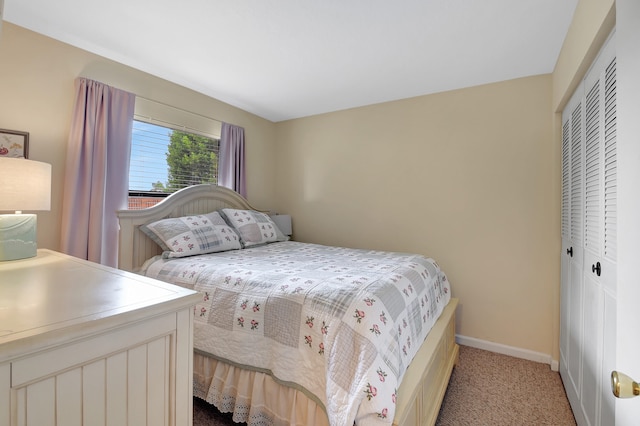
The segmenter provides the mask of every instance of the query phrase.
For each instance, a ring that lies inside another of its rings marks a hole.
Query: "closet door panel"
[[[571,263],[571,279],[569,283],[569,302],[570,306],[569,329],[568,362],[568,366],[567,370],[572,388],[571,391],[576,395],[580,395],[581,383],[583,343],[583,332],[582,328],[583,324],[582,318],[583,312],[583,302],[582,267],[576,262]]]
[[[615,362],[617,253],[617,179],[615,41],[613,34],[607,42],[563,111],[562,126],[562,205],[561,231],[562,235],[560,343],[561,361],[560,373],[578,425],[603,425],[615,424],[615,417],[608,376]]]
[[[616,368],[616,329],[617,303],[615,295],[605,291],[603,300],[604,304],[604,310],[603,317],[604,321],[603,334],[603,350],[602,352],[603,356],[601,374],[601,385],[600,389],[601,393],[600,413],[601,425],[615,425],[615,398],[609,386],[611,374]]]
[[[571,275],[570,272],[571,271],[570,256],[568,252],[571,248],[571,243],[563,238],[562,246],[561,267],[561,295],[560,293],[562,308],[560,314],[560,368],[561,370],[565,368],[567,364],[568,349],[569,343],[569,323],[571,307],[569,285]]]
[[[601,359],[600,354],[602,349],[601,338],[602,340],[603,310],[602,293],[599,283],[590,277],[586,277],[584,281],[583,320],[583,338],[582,385],[580,397],[582,410],[585,418],[590,425],[594,425],[598,424],[597,420],[599,413]]]
[[[601,100],[601,93],[599,81],[596,81],[594,85],[587,90],[585,100],[584,157],[584,249],[599,256],[602,244],[602,210],[602,188],[601,181],[602,169],[601,138]]]
[[[616,57],[611,58],[611,52],[607,57],[607,67],[601,78],[603,85],[604,98],[603,105],[603,113],[604,117],[602,126],[603,150],[603,177],[602,181],[603,201],[603,236],[601,253],[602,257],[603,269],[601,275],[601,281],[604,287],[614,298],[617,290],[617,230],[618,226],[617,205],[617,148],[616,119]]]
[[[570,177],[571,173],[570,166],[570,119],[563,120],[562,133],[562,166],[561,171],[562,181],[561,194],[562,192],[561,207],[561,237],[562,242],[561,259],[561,301],[560,330],[560,371],[566,371],[569,340],[569,327],[570,303],[569,293],[570,271],[570,261],[573,254],[573,249],[569,234],[570,224]]]
[[[582,289],[583,249],[583,152],[583,103],[581,93],[575,93],[563,114],[562,155],[562,242],[563,248],[561,262],[562,271],[561,292],[561,320],[563,329],[561,331],[561,369],[569,398],[578,402],[581,387],[582,357],[582,303],[583,293]]]

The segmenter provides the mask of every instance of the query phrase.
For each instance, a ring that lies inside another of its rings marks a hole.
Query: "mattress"
[[[203,297],[194,310],[194,346],[196,351],[241,368],[267,373],[279,382],[300,390],[324,408],[332,425],[390,424],[394,418],[397,390],[407,367],[450,298],[450,286],[445,274],[434,260],[420,255],[344,248],[286,241],[245,249],[168,260],[158,256],[144,264],[143,273],[148,276],[199,291]]]

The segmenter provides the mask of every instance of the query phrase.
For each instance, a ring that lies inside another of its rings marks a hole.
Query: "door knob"
[[[630,377],[625,374],[616,371],[612,371],[611,376],[611,383],[612,391],[615,397],[620,398],[631,398],[640,395],[640,385],[636,382]]]

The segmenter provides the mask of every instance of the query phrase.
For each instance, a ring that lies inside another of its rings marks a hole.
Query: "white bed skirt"
[[[288,425],[313,426],[329,426],[328,419],[324,409],[301,391],[279,384],[268,374],[242,369],[195,352],[194,357],[194,396],[204,400],[215,406],[223,413],[233,412],[233,422],[246,422],[249,426],[258,424],[263,425],[283,426]]]

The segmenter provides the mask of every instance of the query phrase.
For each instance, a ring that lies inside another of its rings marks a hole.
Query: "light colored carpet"
[[[436,425],[441,426],[503,426],[535,425],[572,426],[576,424],[567,399],[559,374],[550,370],[548,365],[511,357],[464,346],[460,346],[460,363],[454,369]],[[194,426],[232,426],[237,424],[232,421],[229,414],[221,414],[212,406],[201,400],[194,398]]]
[[[459,425],[489,426],[536,425],[571,426],[576,424],[559,374],[552,371],[548,365],[467,347],[461,346],[459,363],[454,369],[436,425],[440,426]]]

